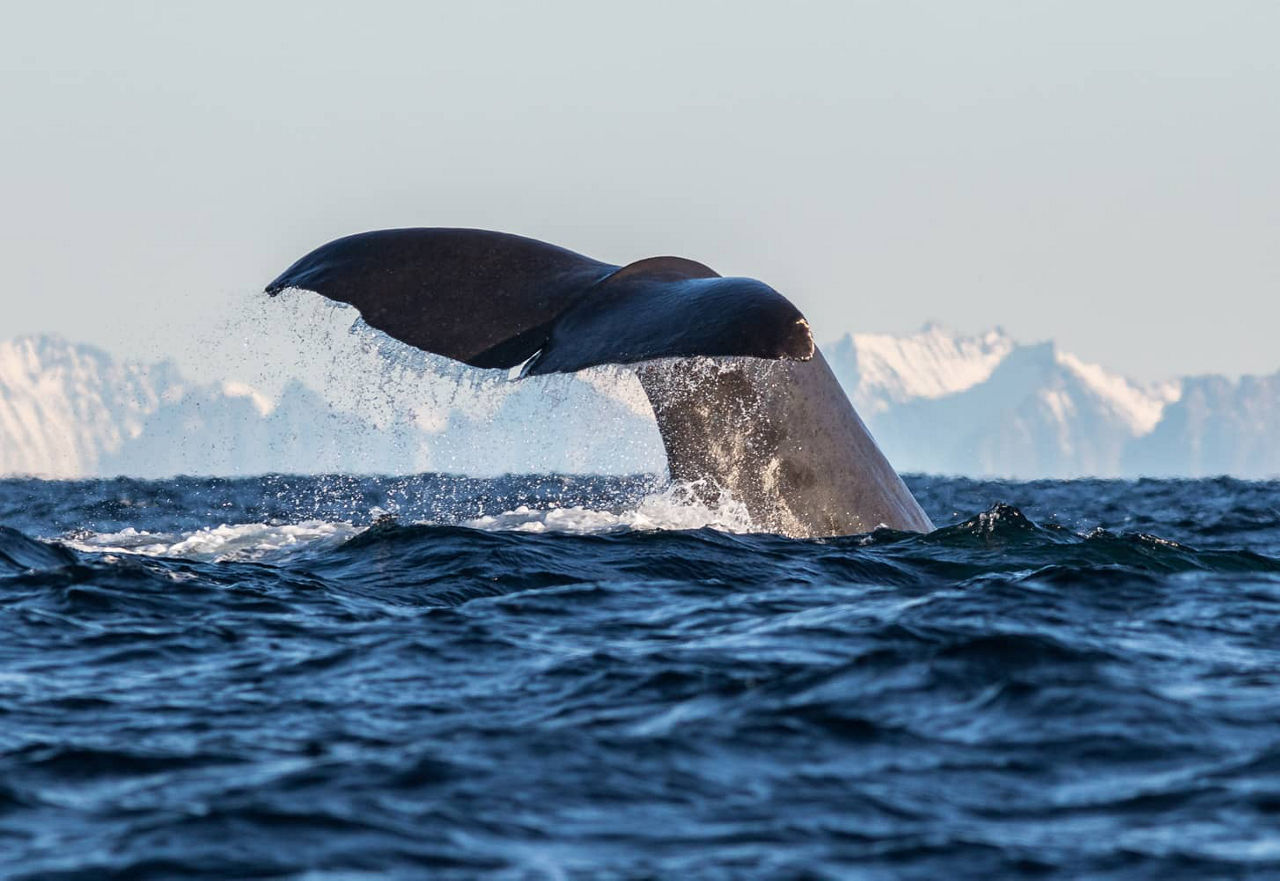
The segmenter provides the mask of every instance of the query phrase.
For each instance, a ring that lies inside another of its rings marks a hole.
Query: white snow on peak
[[[1130,427],[1135,438],[1152,432],[1161,419],[1167,405],[1179,400],[1182,385],[1175,381],[1140,385],[1119,375],[1109,373],[1101,366],[1087,363],[1068,353],[1056,352],[1056,362],[1072,373]]]
[[[253,405],[259,415],[265,417],[271,415],[278,403],[257,389],[243,382],[231,380],[221,382],[221,391],[227,398],[247,398]]]
[[[167,400],[181,394],[181,380],[171,362],[149,365],[115,361],[107,353],[90,346],[72,344],[55,336],[26,336],[0,342],[0,474],[24,474],[55,478],[74,477],[94,473],[104,452],[117,448],[140,434],[145,418]]]
[[[1261,426],[1280,416],[1280,401],[1267,398],[1280,382],[1241,383],[1238,391],[1206,392],[1185,405],[1187,381],[1179,379],[1155,383],[1138,383],[1061,350],[1052,342],[1021,344],[998,328],[975,335],[961,334],[931,323],[912,335],[851,334],[823,348],[831,367],[891,462],[901,470],[1009,477],[1054,477],[1200,473],[1223,466],[1226,473],[1257,477],[1275,474],[1280,457],[1256,452],[1271,448]],[[1230,400],[1247,400],[1251,412],[1264,414],[1245,423],[1228,411]],[[1230,436],[1213,430],[1213,425],[1230,425]],[[1212,456],[1201,452],[1214,443]]]
[[[1015,342],[999,328],[978,335],[966,336],[955,333],[937,323],[929,323],[916,333],[904,336],[865,333],[848,335],[832,348],[849,348],[853,353],[859,396],[875,410],[884,410],[893,403],[916,398],[937,398],[965,390],[985,381],[1015,346]]]
[[[1051,343],[1034,348],[1020,344],[998,327],[979,334],[963,335],[932,321],[916,333],[900,336],[885,334],[851,334],[829,346],[834,370],[857,405],[872,417],[907,402],[938,399],[964,392],[986,383],[1014,351],[1038,348],[1047,368],[1049,359],[1097,397],[1098,403],[1126,425],[1135,437],[1147,434],[1157,426],[1167,405],[1178,399],[1181,384],[1175,381],[1142,385],[1064,352]],[[1075,406],[1057,387],[1045,390],[1039,397],[1060,422],[1070,419]]]

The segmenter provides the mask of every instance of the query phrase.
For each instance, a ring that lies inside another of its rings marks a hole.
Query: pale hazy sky
[[[308,3],[61,3],[9,5],[0,37],[0,260],[4,308],[0,336],[48,330],[143,358],[169,354],[199,371],[210,331],[303,252],[336,236],[371,228],[417,225],[474,226],[530,234],[615,263],[671,252],[772,283],[807,312],[821,341],[852,331],[908,331],[933,318],[969,332],[1000,324],[1023,341],[1054,338],[1075,354],[1144,379],[1189,372],[1274,372],[1280,358],[1280,2],[1034,2],[742,2]]]

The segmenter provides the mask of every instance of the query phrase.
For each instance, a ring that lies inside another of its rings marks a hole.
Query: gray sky
[[[481,226],[539,237],[615,263],[671,252],[770,282],[808,313],[820,341],[851,331],[909,331],[931,318],[971,332],[999,323],[1022,340],[1053,338],[1078,355],[1143,379],[1190,372],[1274,372],[1280,356],[1280,3],[1265,2],[1006,2],[577,3],[27,3],[7,9],[0,41],[0,249],[5,307],[0,336],[47,330],[141,357],[174,354],[189,371],[219,370],[204,348],[226,317],[299,255],[336,236],[371,228],[413,225]]]

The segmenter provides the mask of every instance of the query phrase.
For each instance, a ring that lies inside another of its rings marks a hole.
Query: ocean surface
[[[0,482],[0,877],[54,879],[283,878],[727,879],[1280,878],[1280,484],[1225,480],[1001,483],[919,477],[908,481],[940,529],[929,535],[889,533],[808,542],[757,534],[731,503],[712,510],[646,479],[506,478],[488,481],[431,476],[392,479],[275,477],[235,480]]]

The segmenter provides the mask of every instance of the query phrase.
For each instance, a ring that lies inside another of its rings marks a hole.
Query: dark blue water
[[[645,481],[420,479],[280,478],[238,481],[0,483],[0,844],[0,876],[11,878],[1216,878],[1280,876],[1280,485],[1228,481],[987,483],[926,478],[910,481],[940,530],[810,542],[722,531],[629,529],[710,521],[669,499],[647,500]]]

